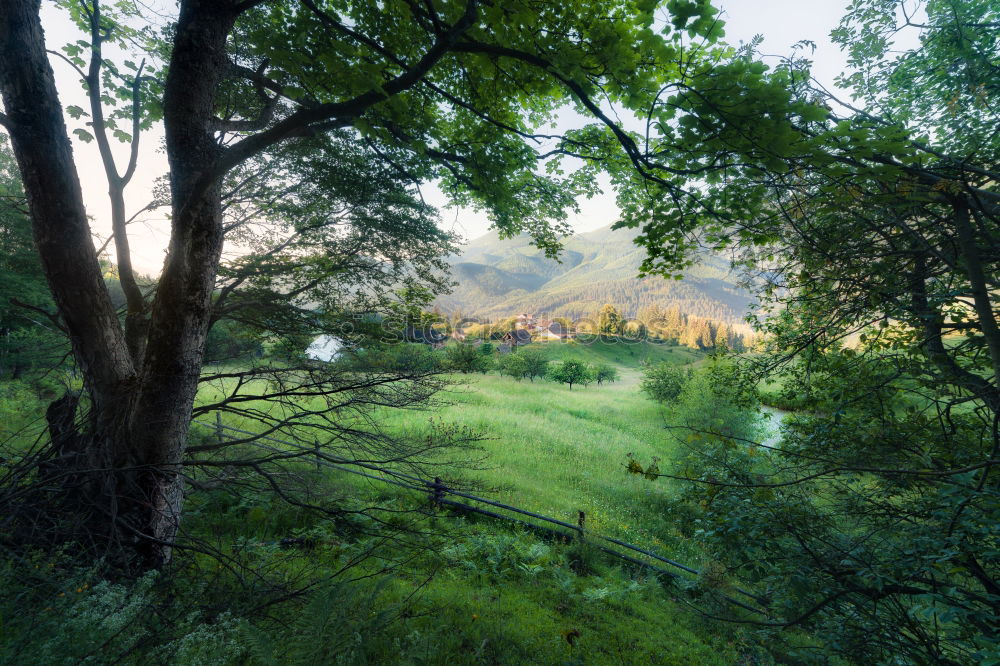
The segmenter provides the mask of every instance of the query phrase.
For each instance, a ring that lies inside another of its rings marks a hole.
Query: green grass
[[[234,498],[221,490],[192,493],[185,506],[185,523],[190,532],[224,548],[233,543],[231,556],[274,577],[292,580],[313,570],[331,573],[367,547],[378,544],[378,555],[349,570],[348,576],[373,578],[357,583],[357,599],[369,598],[384,565],[394,570],[376,599],[367,606],[340,590],[327,604],[307,604],[286,617],[279,606],[274,620],[245,630],[266,635],[281,663],[329,663],[322,660],[284,660],[286,646],[353,636],[365,636],[363,663],[438,664],[725,664],[736,663],[756,650],[749,636],[709,623],[674,599],[685,593],[645,572],[622,568],[623,563],[589,548],[548,538],[483,517],[443,513],[429,519],[406,510],[425,503],[427,497],[307,464],[291,476],[299,483],[342,503],[348,513],[333,522],[263,494]],[[476,428],[489,437],[481,443],[486,462],[482,469],[452,468],[441,476],[476,484],[478,493],[571,522],[585,510],[588,530],[646,546],[681,561],[698,565],[702,556],[669,513],[670,483],[645,481],[624,471],[628,452],[643,460],[674,455],[657,406],[638,392],[642,362],[698,363],[704,356],[687,348],[595,341],[591,344],[542,342],[551,359],[614,363],[622,378],[613,384],[572,388],[543,380],[529,381],[491,375],[459,375],[439,406],[429,411],[385,411],[376,415],[382,426],[418,432],[429,429],[429,419]],[[213,559],[188,553],[175,585],[200,601],[227,609],[249,594]],[[378,516],[393,525],[402,520],[431,535],[388,544],[365,534],[375,525],[350,510],[372,506],[387,508]],[[295,533],[316,536],[316,547],[290,552],[273,544]],[[397,615],[389,626],[375,629],[364,623],[382,611]],[[225,382],[204,388],[199,400],[210,401],[229,386]],[[310,624],[327,628],[328,636],[316,635]],[[257,601],[249,597],[238,603],[253,606]],[[332,614],[305,618],[312,611]]]
[[[570,387],[541,379],[531,381],[490,374],[454,375],[452,388],[439,395],[440,406],[426,411],[383,410],[374,416],[383,428],[417,434],[431,434],[431,421],[468,427],[486,436],[480,444],[483,460],[477,469],[456,466],[438,472],[446,481],[474,485],[482,495],[562,520],[576,522],[578,511],[586,512],[588,529],[663,552],[671,557],[696,564],[702,554],[685,539],[667,505],[673,486],[664,480],[653,482],[625,472],[628,453],[647,463],[654,457],[669,461],[677,444],[664,431],[660,407],[638,391],[642,362],[667,362],[679,365],[701,362],[704,354],[684,347],[596,340],[589,343],[569,342],[534,343],[532,347],[542,347],[551,360],[575,359],[591,363],[611,363],[619,369],[620,380],[609,384]],[[202,399],[212,398],[221,386],[203,388]],[[352,477],[342,475],[349,485]]]
[[[451,475],[474,482],[491,491],[489,497],[574,523],[579,510],[586,512],[589,529],[646,546],[663,548],[668,542],[673,553],[686,549],[663,506],[672,489],[666,482],[652,482],[626,473],[627,454],[632,453],[641,460],[671,457],[674,446],[665,433],[659,407],[639,393],[640,360],[669,361],[679,364],[695,361],[703,356],[685,348],[597,342],[591,345],[546,343],[552,358],[616,363],[622,378],[611,384],[569,387],[542,380],[529,381],[491,375],[464,375],[455,379],[462,381],[443,397],[449,403],[434,412],[434,418],[480,430],[490,438],[481,444],[487,456],[486,469],[475,471],[454,470]],[[382,415],[383,422],[402,428],[418,428],[429,414],[388,412]]]
[[[736,633],[719,632],[695,615],[681,610],[669,598],[674,592],[651,576],[624,572],[607,562],[598,565],[586,575],[576,575],[566,563],[572,547],[551,544],[529,533],[508,530],[480,522],[464,527],[465,539],[443,548],[437,566],[445,565],[436,578],[419,593],[415,613],[426,610],[428,616],[412,622],[401,632],[413,637],[405,652],[411,659],[426,651],[429,663],[580,664],[732,664],[747,645]],[[404,578],[396,579],[387,591],[387,601],[401,602],[420,583],[416,571]],[[379,657],[388,663],[401,656],[383,652]],[[566,636],[575,630],[579,634],[570,645]]]
[[[592,562],[584,573],[569,565],[575,545],[556,543],[489,518],[443,514],[435,521],[452,535],[429,552],[408,562],[385,589],[379,606],[406,602],[411,610],[377,645],[373,658],[401,663],[706,663],[734,663],[748,644],[699,620],[696,614],[671,600],[679,592],[641,573],[621,570],[622,563],[591,550]],[[664,361],[680,365],[699,362],[705,356],[688,348],[601,341],[588,343],[535,343],[552,359],[614,364],[620,372],[619,382],[573,388],[539,379],[534,382],[489,374],[456,375],[440,406],[428,411],[385,410],[375,415],[383,428],[429,433],[430,419],[477,429],[488,437],[480,444],[486,460],[480,470],[456,467],[440,472],[446,480],[475,484],[478,494],[573,523],[583,510],[591,532],[623,539],[697,567],[704,554],[683,535],[677,517],[670,515],[671,484],[662,480],[653,482],[626,473],[627,453],[644,460],[672,458],[674,445],[664,429],[659,407],[638,391],[642,363]],[[401,507],[425,498],[331,471],[327,481],[354,500]],[[243,528],[253,528],[254,538],[270,539],[295,526],[294,520],[281,522],[282,511],[266,506],[246,509]],[[566,633],[575,630],[581,635],[570,647]],[[532,560],[534,551],[547,554]]]

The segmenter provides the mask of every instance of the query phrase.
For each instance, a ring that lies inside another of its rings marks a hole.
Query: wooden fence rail
[[[428,494],[432,507],[448,507],[469,513],[474,513],[521,525],[527,528],[560,537],[580,540],[609,555],[674,579],[683,579],[680,574],[595,541],[604,542],[635,552],[689,574],[700,575],[698,570],[633,544],[585,530],[586,513],[578,510],[577,525],[562,520],[478,496],[449,487],[439,477],[429,480],[377,465],[339,457],[322,450],[318,444],[311,446],[255,433],[223,424],[218,416],[213,424],[194,420],[193,423],[211,430],[219,443],[243,444],[268,451],[281,459],[303,459],[314,458],[317,466],[334,469],[384,483]],[[557,526],[562,529],[542,525],[465,502],[448,499],[449,495]],[[767,616],[767,611],[726,595],[722,595],[727,602],[751,612]],[[767,605],[759,596],[737,587],[733,591],[762,606]],[[284,448],[267,445],[266,441]]]

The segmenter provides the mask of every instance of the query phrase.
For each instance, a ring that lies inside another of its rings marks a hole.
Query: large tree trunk
[[[33,232],[47,279],[60,313],[69,331],[74,353],[92,388],[99,396],[111,396],[134,372],[119,323],[101,273],[83,203],[80,185],[51,69],[48,62],[38,13],[40,0],[8,0],[0,13],[0,89],[5,109],[5,122],[22,176],[33,223]]]
[[[153,568],[168,561],[179,523],[182,498],[181,468],[210,316],[212,295],[223,239],[218,179],[204,179],[217,163],[220,149],[210,129],[215,89],[225,69],[225,41],[236,15],[231,3],[208,0],[183,4],[164,99],[173,204],[172,234],[168,256],[152,307],[145,345],[128,344],[106,288],[91,238],[72,152],[47,56],[39,16],[39,0],[6,0],[0,14],[0,88],[5,108],[3,123],[10,134],[28,197],[35,238],[47,278],[85,379],[88,413],[82,418],[76,415],[77,400],[70,398],[55,402],[47,413],[56,456],[52,470],[66,489],[63,507],[78,507],[92,536],[118,549],[117,555],[129,568]],[[144,348],[141,362],[129,352]]]
[[[179,474],[187,439],[191,410],[198,385],[206,337],[212,315],[212,296],[223,245],[223,227],[219,177],[205,181],[205,175],[216,169],[221,149],[211,129],[216,90],[227,65],[225,42],[237,15],[232,2],[207,0],[182,4],[164,95],[164,113],[167,151],[171,169],[172,229],[169,251],[152,309],[131,435],[139,461],[157,471],[148,477],[151,505],[150,543],[158,545],[149,552],[154,562],[169,559],[169,545],[176,535],[182,499],[182,479]]]

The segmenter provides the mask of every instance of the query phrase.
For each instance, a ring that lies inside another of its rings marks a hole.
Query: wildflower
[[[77,593],[81,593],[83,592],[83,588],[82,587],[78,587],[76,590]]]
[[[472,614],[471,616],[471,620],[474,622],[479,619],[479,618],[478,614]]]

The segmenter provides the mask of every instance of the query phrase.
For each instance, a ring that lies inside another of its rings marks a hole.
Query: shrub
[[[464,373],[477,372],[487,372],[491,359],[480,352],[476,346],[460,343],[448,345],[444,350],[446,367],[453,371]]]
[[[510,353],[502,356],[498,359],[497,364],[498,369],[501,375],[505,375],[513,377],[519,381],[527,375],[527,367],[524,359],[521,354],[515,353]]]
[[[746,442],[760,439],[763,434],[763,423],[758,411],[759,398],[750,385],[745,382],[737,366],[725,359],[716,359],[702,370],[685,379],[670,420],[685,432],[677,434],[687,442],[692,434],[705,441],[715,441],[730,442],[737,439]]]
[[[647,366],[643,369],[643,377],[640,383],[640,390],[653,400],[662,404],[672,403],[680,396],[687,382],[687,377],[682,370],[665,362]]]

